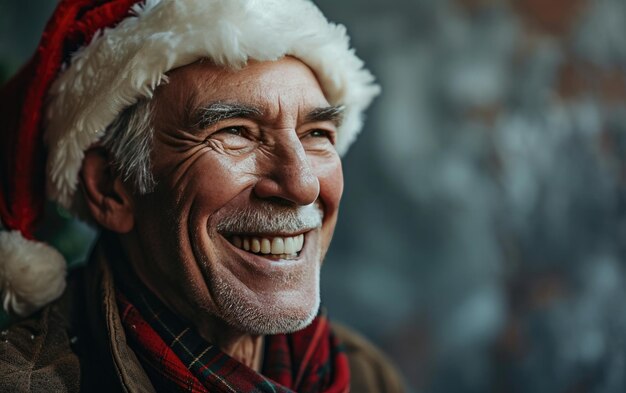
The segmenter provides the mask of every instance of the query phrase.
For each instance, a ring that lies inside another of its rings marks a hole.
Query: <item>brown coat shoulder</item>
[[[400,393],[405,391],[403,381],[389,360],[372,344],[363,337],[349,328],[337,323],[333,323],[332,328],[335,333],[344,346],[350,363],[351,381],[351,392],[356,393]]]

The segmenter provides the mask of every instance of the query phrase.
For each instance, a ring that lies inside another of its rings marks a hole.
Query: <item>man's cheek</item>
[[[334,215],[338,210],[343,191],[343,177],[340,165],[339,168],[332,172],[326,173],[319,177],[320,185],[320,199],[324,207],[325,215]]]

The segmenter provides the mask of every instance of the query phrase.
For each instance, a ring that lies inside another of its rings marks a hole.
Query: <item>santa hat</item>
[[[78,177],[85,151],[102,137],[107,128],[123,110],[143,98],[150,98],[158,85],[167,81],[166,72],[206,57],[218,65],[236,68],[244,66],[248,59],[271,61],[289,55],[299,58],[315,72],[330,104],[345,106],[344,120],[338,132],[337,149],[343,155],[361,129],[363,112],[380,90],[353,52],[343,26],[330,23],[309,0],[62,0],[44,31],[41,42],[33,58],[16,76],[0,89],[0,216],[4,229],[0,228],[0,289],[5,310],[24,316],[60,296],[65,286],[65,262],[59,251],[34,239],[34,231],[46,197],[70,209],[76,203]]]

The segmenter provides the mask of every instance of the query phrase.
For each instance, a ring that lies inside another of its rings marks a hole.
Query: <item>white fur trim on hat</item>
[[[191,63],[207,57],[217,64],[236,68],[244,66],[248,60],[269,61],[290,55],[298,58],[314,70],[330,103],[345,106],[344,120],[338,134],[337,149],[343,155],[362,127],[362,113],[380,91],[373,77],[349,46],[349,39],[343,26],[329,23],[312,2],[305,0],[147,0],[144,5],[133,7],[133,14],[111,29],[105,29],[73,57],[70,65],[57,79],[51,88],[48,98],[45,139],[49,149],[48,172],[48,196],[69,208],[78,183],[78,174],[86,149],[101,138],[105,130],[123,109],[135,103],[142,97],[151,97],[155,88],[166,79],[165,72]]]
[[[46,304],[58,298],[63,292],[65,288],[66,264],[64,257],[55,249],[41,242],[26,240],[19,231],[0,231],[0,288],[3,308],[8,312],[23,316],[27,315]]]

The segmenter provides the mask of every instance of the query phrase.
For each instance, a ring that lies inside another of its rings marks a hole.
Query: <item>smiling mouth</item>
[[[297,258],[304,245],[304,234],[290,236],[262,236],[240,235],[233,235],[226,237],[232,245],[247,252],[272,258],[287,259],[293,259]]]

